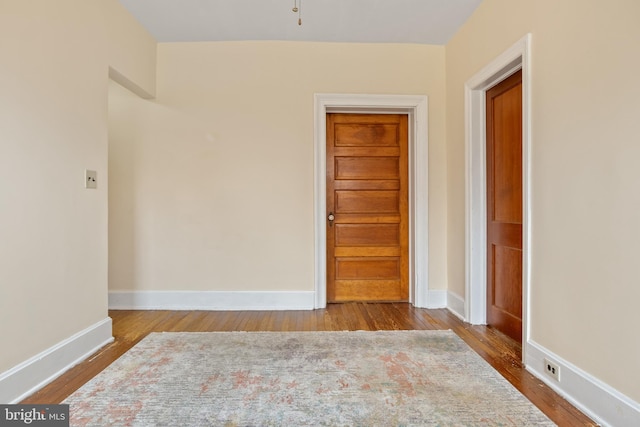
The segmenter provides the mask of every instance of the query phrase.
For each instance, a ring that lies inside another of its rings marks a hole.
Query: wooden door
[[[487,168],[487,291],[487,323],[521,343],[522,337],[522,170],[522,80],[520,71],[487,91],[486,96],[487,140],[486,148]]]
[[[408,301],[408,276],[408,120],[406,115],[354,114],[327,114],[327,213],[327,302],[362,301]]]

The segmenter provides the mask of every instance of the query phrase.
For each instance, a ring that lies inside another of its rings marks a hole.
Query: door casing
[[[523,243],[522,287],[523,295],[522,360],[526,360],[526,345],[530,337],[529,303],[530,299],[531,229],[531,182],[530,178],[531,142],[531,33],[521,39],[473,76],[465,85],[465,148],[466,194],[465,267],[466,277],[465,320],[472,324],[486,324],[487,317],[486,312],[487,279],[486,268],[487,258],[486,227],[486,148],[485,91],[517,71],[522,69],[522,133],[523,207]]]
[[[314,265],[315,275],[314,280],[315,308],[326,308],[326,114],[332,112],[344,113],[391,114],[407,114],[409,123],[409,290],[410,303],[418,307],[435,308],[444,306],[429,296],[428,281],[428,125],[427,121],[428,107],[427,97],[419,95],[378,95],[356,94],[315,94],[314,99],[315,110],[314,127],[315,170],[314,175],[314,226],[315,254]]]

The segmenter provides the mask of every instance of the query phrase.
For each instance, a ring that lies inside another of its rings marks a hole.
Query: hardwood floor
[[[113,322],[114,343],[104,347],[91,357],[73,368],[21,403],[38,404],[52,404],[59,403],[123,354],[151,332],[191,331],[305,331],[451,329],[559,426],[593,426],[597,425],[523,368],[521,361],[521,346],[495,329],[484,326],[472,326],[464,323],[445,309],[430,310],[414,308],[410,304],[388,303],[346,303],[342,304],[331,304],[325,309],[309,311],[230,311],[220,312],[198,311],[109,311]]]

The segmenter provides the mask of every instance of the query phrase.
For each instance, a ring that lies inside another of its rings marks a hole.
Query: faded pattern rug
[[[358,331],[354,332],[286,332],[152,333],[64,401],[70,405],[71,425],[78,426],[402,426],[548,426],[555,425],[452,331]]]

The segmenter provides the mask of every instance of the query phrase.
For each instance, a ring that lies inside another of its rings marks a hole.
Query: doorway
[[[428,280],[428,139],[427,120],[428,110],[427,97],[420,95],[377,95],[355,94],[315,94],[315,119],[314,134],[315,160],[314,217],[315,229],[314,233],[315,249],[314,269],[315,273],[314,284],[315,308],[325,308],[327,300],[326,289],[327,284],[326,231],[327,212],[326,207],[327,190],[326,185],[326,127],[327,113],[398,114],[406,114],[408,119],[409,223],[409,287],[409,301],[417,307],[432,308],[441,307],[437,291],[430,291]]]
[[[522,359],[526,360],[529,332],[530,252],[531,231],[530,216],[531,203],[530,172],[531,110],[530,106],[531,68],[531,34],[527,34],[473,76],[465,85],[465,94],[466,184],[465,271],[466,277],[465,320],[472,324],[487,324],[487,251],[486,172],[485,145],[486,141],[485,93],[487,89],[522,69],[522,239]]]

